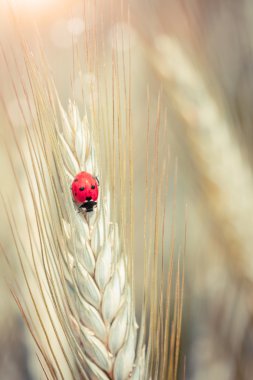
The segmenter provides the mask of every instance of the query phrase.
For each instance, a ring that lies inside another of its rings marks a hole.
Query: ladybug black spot
[[[78,182],[78,181],[77,177],[74,181],[74,182]]]
[[[79,189],[80,191],[84,191],[85,188],[84,187],[80,187]]]
[[[95,189],[95,185],[93,185],[92,184],[91,189]]]

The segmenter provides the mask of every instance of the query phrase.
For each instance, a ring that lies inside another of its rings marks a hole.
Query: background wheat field
[[[253,376],[253,115],[253,3],[249,0],[149,0],[128,1],[82,0],[0,0],[0,165],[1,169],[0,216],[0,380],[64,379],[215,380],[251,380]],[[85,169],[100,178],[100,196],[97,209],[90,215],[76,212],[69,187],[76,173]]]

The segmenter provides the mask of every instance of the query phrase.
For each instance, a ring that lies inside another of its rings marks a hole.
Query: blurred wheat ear
[[[174,111],[179,118],[182,127],[174,131],[185,150],[185,155],[191,162],[189,166],[192,171],[192,178],[195,182],[195,190],[200,194],[202,206],[211,223],[215,238],[223,249],[228,267],[239,282],[246,278],[251,284],[252,280],[252,264],[251,255],[253,202],[251,195],[253,187],[253,180],[252,173],[248,158],[233,132],[232,126],[234,122],[224,101],[217,90],[219,87],[215,82],[214,78],[209,78],[195,55],[195,66],[186,51],[177,39],[165,34],[157,37],[151,55],[154,69],[157,74],[162,77],[168,99],[172,105]]]
[[[70,100],[67,113],[61,104],[53,81],[42,53],[39,66],[24,42],[23,47],[27,73],[27,83],[20,78],[22,90],[26,98],[31,120],[30,124],[24,119],[24,140],[21,145],[17,132],[9,120],[12,137],[24,174],[26,187],[19,185],[19,175],[10,151],[8,153],[20,198],[21,210],[24,220],[23,231],[17,228],[14,214],[8,206],[8,200],[4,202],[24,280],[24,289],[13,281],[13,293],[38,347],[37,354],[46,379],[111,379],[115,380],[134,379],[176,379],[178,371],[183,297],[183,272],[178,259],[175,292],[174,309],[170,310],[170,299],[172,292],[172,274],[174,258],[173,232],[170,252],[171,256],[167,272],[164,259],[164,221],[166,188],[159,192],[156,183],[162,188],[167,179],[168,159],[159,156],[160,110],[158,106],[155,128],[154,160],[150,166],[153,173],[151,181],[146,183],[146,197],[152,201],[156,208],[145,212],[146,226],[150,236],[146,247],[143,311],[138,337],[133,292],[133,255],[131,243],[122,238],[123,222],[120,229],[115,219],[117,215],[124,216],[122,210],[115,210],[115,168],[126,168],[126,162],[116,162],[115,149],[113,153],[113,176],[108,176],[100,169],[97,158],[99,146],[91,115],[95,115],[92,109],[81,117],[77,105]],[[83,169],[100,178],[100,195],[97,209],[90,214],[78,213],[72,200],[70,186],[74,176]],[[118,108],[115,112],[120,120],[121,104],[113,99],[113,107]],[[162,161],[163,175],[159,176],[156,169]],[[130,135],[127,147],[131,152],[131,132],[126,132]],[[130,232],[133,228],[126,219],[125,224]],[[127,121],[130,125],[129,109],[126,108]],[[19,93],[13,81],[13,93]],[[113,200],[109,193],[114,188]],[[151,141],[147,136],[147,148]],[[3,99],[2,105],[8,115]],[[125,151],[122,160],[127,160]],[[114,85],[120,78],[114,78]],[[131,157],[127,159],[132,165]]]

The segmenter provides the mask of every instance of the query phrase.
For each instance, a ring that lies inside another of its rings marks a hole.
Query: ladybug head
[[[90,174],[86,172],[80,172],[82,173],[77,174],[74,179],[72,185],[71,190],[72,188],[72,194],[75,201],[80,204],[87,202],[93,201],[94,202],[97,200],[98,196],[98,180]]]

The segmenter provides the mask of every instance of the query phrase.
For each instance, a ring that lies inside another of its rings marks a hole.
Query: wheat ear
[[[28,181],[28,190],[25,194],[18,185],[25,213],[31,253],[31,268],[39,294],[47,314],[72,378],[125,380],[130,377],[134,379],[143,379],[145,349],[140,350],[140,356],[136,358],[137,325],[135,318],[132,290],[130,286],[127,253],[122,250],[118,225],[111,221],[109,185],[106,181],[106,176],[99,173],[95,155],[94,143],[87,115],[81,121],[76,104],[70,102],[68,114],[64,111],[42,54],[41,59],[42,64],[38,67],[24,42],[26,66],[30,89],[24,86],[25,96],[30,91],[32,99],[27,97],[28,107],[36,111],[31,113],[33,129],[25,123],[26,146],[30,156],[26,160],[13,129],[14,137]],[[21,301],[26,297],[18,296],[17,301],[40,350],[40,361],[47,378],[64,379],[64,373],[51,345],[51,340],[35,299],[36,289],[31,287],[23,262],[26,260],[23,255],[23,239],[17,231],[17,237],[13,234],[31,301],[36,312],[35,317],[29,308]],[[72,198],[70,186],[75,175],[83,169],[100,177],[100,195],[97,208],[90,214],[78,213]],[[68,348],[63,345],[56,324],[59,323],[68,344]],[[46,344],[38,337],[36,322],[41,326],[46,340]],[[31,212],[35,214],[34,222],[29,221]],[[29,196],[33,202],[27,206]],[[52,306],[54,310],[54,318],[51,318]],[[13,225],[12,214],[9,225]],[[16,170],[13,165],[13,172],[16,177]],[[72,352],[70,359],[68,350]]]
[[[64,227],[64,237],[67,243],[67,281],[73,297],[76,313],[71,315],[72,321],[77,328],[76,333],[77,341],[84,349],[88,371],[91,376],[101,379],[127,379],[133,371],[135,357],[136,335],[136,325],[130,287],[127,282],[126,265],[126,258],[121,250],[118,225],[110,221],[110,200],[108,190],[107,195],[102,181],[100,198],[97,209],[90,214],[76,212],[69,193],[67,194],[68,200],[67,214],[62,219]],[[62,130],[57,129],[57,133],[64,171],[62,180],[68,190],[75,174],[83,170],[98,175],[98,171],[87,116],[81,122],[77,107],[70,101],[69,106],[69,117],[61,107]],[[138,367],[133,374],[133,378],[140,378],[140,370]]]
[[[185,150],[191,158],[195,175],[199,183],[198,190],[202,196],[203,207],[207,210],[219,241],[223,248],[225,253],[230,252],[227,261],[234,272],[239,278],[245,277],[252,280],[252,266],[251,253],[253,204],[251,194],[253,187],[253,177],[248,163],[233,135],[230,125],[231,121],[224,105],[219,102],[220,96],[214,97],[210,89],[214,90],[214,86],[208,86],[202,73],[197,70],[178,41],[166,35],[162,35],[157,38],[156,45],[153,51],[153,63],[156,71],[162,76],[168,97],[181,121],[182,126],[181,133],[177,127],[178,138],[185,143]]]
[[[110,193],[106,173],[100,172],[96,161],[93,134],[88,122],[87,114],[81,121],[77,106],[70,102],[68,115],[64,110],[60,102],[52,80],[46,68],[46,64],[36,65],[28,49],[24,45],[26,63],[35,114],[32,113],[32,128],[26,124],[26,138],[32,167],[24,160],[25,171],[27,176],[32,203],[31,209],[24,205],[28,221],[30,212],[34,211],[36,219],[34,226],[27,221],[31,246],[34,275],[55,335],[72,378],[124,380],[130,378],[137,380],[165,378],[176,378],[178,364],[181,327],[182,301],[179,271],[176,292],[175,310],[170,339],[170,311],[169,300],[171,292],[171,282],[172,264],[170,268],[167,281],[163,279],[159,282],[159,248],[158,239],[160,230],[163,239],[164,221],[159,224],[158,211],[166,208],[160,205],[161,194],[156,192],[155,245],[154,253],[151,247],[147,261],[144,312],[139,342],[136,350],[137,333],[131,284],[132,264],[120,243],[119,227],[110,214]],[[25,268],[24,271],[25,282],[29,289],[29,295],[37,314],[37,321],[33,316],[28,307],[24,310],[22,305],[17,301],[40,350],[40,360],[47,379],[62,379],[69,378],[55,354],[55,346],[36,305],[35,291],[30,285]],[[100,177],[100,196],[97,209],[91,214],[78,213],[72,200],[70,186],[74,176],[83,169]],[[68,344],[67,350],[63,344],[52,314],[57,318]],[[42,327],[46,340],[46,345],[36,338],[37,323]],[[158,126],[155,135],[156,153],[158,149]],[[18,250],[23,251],[21,240],[18,236]],[[153,217],[151,214],[150,234],[152,238]],[[158,154],[156,154],[154,169],[158,166]],[[145,352],[144,341],[147,336],[147,353]],[[150,309],[149,325],[145,320]],[[163,292],[163,286],[168,283],[168,290]],[[26,203],[27,193],[21,200]],[[170,343],[170,355],[167,354]],[[27,96],[29,106],[31,101]]]
[[[121,249],[118,225],[110,221],[110,197],[109,192],[106,188],[106,183],[98,172],[92,139],[87,116],[81,122],[76,105],[70,102],[68,116],[64,111],[56,94],[54,107],[55,117],[59,121],[52,124],[52,130],[49,124],[42,126],[45,139],[52,144],[52,159],[53,165],[48,172],[54,173],[54,189],[57,196],[58,222],[60,223],[59,236],[54,236],[55,245],[62,240],[60,250],[53,253],[52,268],[56,267],[56,275],[51,291],[56,302],[59,316],[62,321],[64,330],[82,376],[93,379],[113,379],[123,380],[131,376],[136,379],[143,378],[142,373],[144,355],[142,350],[141,360],[135,357],[135,352],[137,336],[137,326],[134,313],[134,307],[127,275],[127,257]],[[100,196],[97,209],[92,214],[78,213],[73,202],[70,189],[71,183],[75,174],[84,170],[100,177],[101,184]],[[64,294],[58,291],[57,283],[67,288]],[[52,84],[50,94],[54,93]]]

